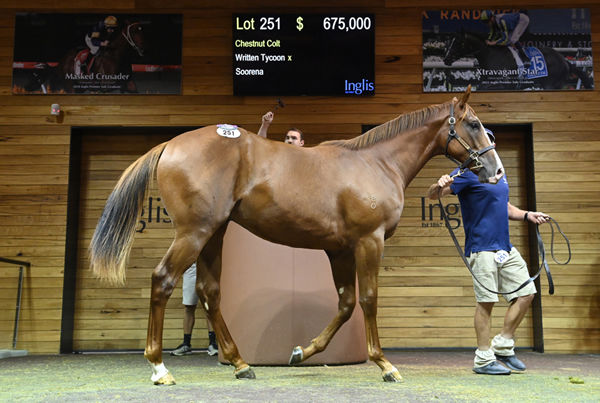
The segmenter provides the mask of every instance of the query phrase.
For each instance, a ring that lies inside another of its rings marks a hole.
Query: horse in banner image
[[[511,77],[517,84],[519,80],[532,81],[536,87],[540,87],[547,90],[562,89],[570,76],[575,74],[581,81],[583,88],[594,89],[593,79],[583,70],[567,60],[555,49],[547,47],[540,47],[526,50],[537,52],[538,56],[534,61],[529,69],[519,76]],[[462,32],[451,40],[444,58],[444,63],[449,66],[457,60],[463,57],[473,57],[477,59],[479,68],[483,70],[509,70],[516,71],[520,68],[511,50],[505,46],[488,46],[483,36],[474,33]],[[494,88],[503,89],[503,84],[490,84],[481,84],[480,88]],[[515,85],[511,84],[505,89],[513,89]]]
[[[143,56],[145,47],[144,30],[142,23],[138,22],[125,22],[119,29],[112,41],[95,55],[87,55],[90,49],[80,47],[69,50],[55,67],[44,66],[35,73],[37,87],[41,87],[43,93],[50,92],[54,93],[59,92],[76,93],[91,92],[112,92],[116,91],[133,93],[137,93],[137,87],[133,79],[132,68],[132,59],[134,55]],[[87,59],[86,65],[81,63]]]
[[[162,338],[165,309],[168,300],[183,272],[193,263],[197,264],[197,293],[215,332],[224,358],[233,364],[236,378],[255,378],[254,372],[242,358],[222,316],[219,304],[220,294],[221,255],[225,230],[229,221],[233,221],[264,239],[293,247],[325,250],[329,259],[339,301],[337,314],[325,329],[305,347],[298,346],[293,349],[289,364],[297,364],[324,350],[337,331],[350,317],[356,305],[355,282],[358,276],[359,302],[364,313],[369,358],[380,367],[384,381],[401,381],[400,373],[385,357],[379,342],[377,323],[377,278],[385,240],[394,233],[403,212],[405,189],[425,164],[435,155],[443,154],[477,173],[481,182],[497,183],[504,175],[504,168],[478,117],[467,103],[470,93],[470,86],[460,98],[402,115],[350,140],[327,141],[311,148],[295,147],[263,138],[232,125],[210,126],[184,133],[153,148],[126,169],[109,197],[92,239],[89,252],[90,265],[96,276],[114,284],[124,284],[127,263],[147,186],[156,174],[160,194],[175,227],[175,239],[152,274],[150,313],[145,354],[153,369],[152,380],[155,384],[174,384],[174,379],[162,362]]]

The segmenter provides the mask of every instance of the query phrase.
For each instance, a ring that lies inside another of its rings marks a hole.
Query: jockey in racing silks
[[[94,25],[92,29],[86,33],[85,42],[89,50],[89,51],[82,55],[84,57],[77,57],[75,64],[75,74],[81,74],[81,65],[87,65],[90,55],[94,56],[99,52],[101,48],[108,46],[113,37],[118,26],[118,22],[115,16],[110,15],[103,20]]]
[[[529,17],[521,13],[507,13],[495,14],[490,10],[483,10],[480,15],[480,20],[483,22],[487,21],[490,31],[486,44],[493,46],[514,46],[517,50],[525,68],[529,68],[530,64],[529,58],[525,53],[519,40],[529,25]]]

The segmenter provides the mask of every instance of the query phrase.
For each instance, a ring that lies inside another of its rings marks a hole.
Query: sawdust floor
[[[60,402],[68,401],[119,402],[129,401],[136,402],[241,402],[245,401],[294,402],[428,402],[433,401],[454,402],[498,401],[511,402],[544,401],[561,402],[600,402],[600,355],[558,355],[519,351],[518,355],[528,366],[526,373],[507,376],[492,376],[476,375],[471,371],[473,352],[469,351],[386,351],[386,356],[401,372],[405,382],[396,384],[384,383],[375,364],[367,363],[353,365],[296,367],[276,366],[253,367],[257,380],[236,380],[231,366],[224,365],[200,351],[184,357],[174,357],[164,354],[165,364],[178,382],[173,386],[154,386],[150,380],[151,370],[141,353],[32,356],[0,359],[0,402],[29,401]]]

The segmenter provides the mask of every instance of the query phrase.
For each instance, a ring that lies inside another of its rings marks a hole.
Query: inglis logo
[[[444,227],[443,217],[441,212],[442,206],[438,203],[426,205],[426,199],[421,196],[421,227]],[[461,218],[455,217],[460,212],[460,207],[458,203],[450,203],[445,206],[445,212],[448,217],[449,222],[452,229],[456,229],[460,227],[461,223]]]
[[[364,79],[362,81],[353,83],[354,82],[348,82],[348,80],[345,80],[345,94],[354,94],[359,95],[363,93],[368,91],[373,92],[374,90],[374,83]]]
[[[136,228],[136,232],[143,233],[146,228],[148,224],[153,223],[153,222],[158,224],[165,223],[171,223],[171,219],[169,217],[166,209],[161,204],[161,198],[157,197],[153,198],[151,195],[148,199],[148,203],[147,207],[143,205],[141,216],[139,222],[141,228]],[[161,212],[162,214],[164,218],[161,218]]]

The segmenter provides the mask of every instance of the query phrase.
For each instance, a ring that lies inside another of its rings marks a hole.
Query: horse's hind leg
[[[376,320],[377,310],[377,300],[378,294],[377,285],[379,265],[383,249],[383,239],[372,235],[372,237],[361,239],[355,249],[356,267],[359,285],[359,302],[363,311],[365,321],[367,341],[367,346],[369,358],[373,361],[381,368],[384,381],[389,382],[401,382],[402,378],[398,370],[385,358],[380,345]]]
[[[162,362],[162,343],[164,316],[166,304],[183,272],[195,261],[205,241],[199,234],[178,234],[164,257],[152,273],[150,311],[146,346],[144,355],[151,365],[153,370],[152,381],[158,385],[175,383],[175,381]]]
[[[324,350],[340,327],[350,318],[356,305],[355,284],[356,279],[354,255],[352,251],[335,252],[327,252],[330,262],[334,281],[339,300],[338,301],[338,312],[334,318],[326,328],[316,338],[312,340],[309,346],[305,348],[298,346],[295,347],[290,358],[289,365],[297,364]]]
[[[225,223],[212,237],[203,249],[197,262],[197,277],[196,290],[202,305],[217,337],[220,351],[222,351],[224,358],[235,366],[234,375],[239,379],[254,379],[255,375],[251,368],[241,357],[236,345],[231,336],[220,311],[220,282],[221,272],[223,239],[227,225]]]

